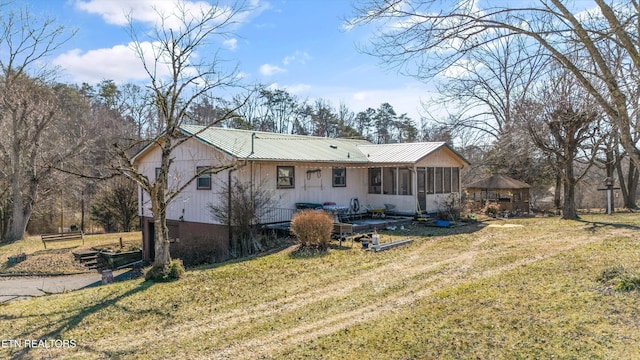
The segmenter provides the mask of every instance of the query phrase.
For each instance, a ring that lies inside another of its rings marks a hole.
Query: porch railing
[[[268,208],[265,212],[260,218],[260,224],[265,225],[278,223],[289,222],[292,218],[294,214],[297,210],[288,208]]]

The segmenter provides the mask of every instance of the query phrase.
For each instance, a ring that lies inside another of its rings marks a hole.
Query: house
[[[460,193],[460,169],[469,163],[444,142],[388,144],[373,144],[364,140],[342,139],[272,133],[212,127],[207,129],[196,125],[185,125],[180,128],[186,136],[193,136],[172,153],[175,158],[170,171],[169,187],[177,187],[184,179],[197,173],[199,168],[237,160],[240,166],[215,174],[204,174],[186,188],[168,208],[167,215],[172,256],[183,257],[197,249],[205,249],[214,253],[224,253],[229,247],[230,233],[228,227],[214,220],[208,209],[208,204],[218,202],[230,177],[270,189],[278,205],[263,219],[263,223],[284,222],[290,220],[297,208],[310,204],[335,204],[336,209],[351,212],[363,212],[367,209],[393,208],[398,213],[414,214],[418,211],[436,211],[441,203]],[[147,194],[139,191],[139,214],[142,221],[144,258],[153,260],[154,230]],[[152,179],[160,163],[160,149],[151,144],[134,157],[134,163],[138,170]]]
[[[519,212],[523,212],[527,213],[530,211],[529,200],[529,195],[530,185],[521,181],[512,178],[505,175],[493,175],[493,176],[465,185],[465,191],[468,200],[476,203],[479,207],[483,207],[487,201],[492,201],[498,203],[501,211],[506,211],[510,213]]]

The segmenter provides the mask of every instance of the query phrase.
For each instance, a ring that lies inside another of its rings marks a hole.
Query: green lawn
[[[343,359],[476,359],[582,358],[597,359],[640,358],[640,312],[638,291],[616,291],[615,280],[602,275],[618,271],[640,274],[639,216],[635,214],[585,215],[583,221],[564,221],[554,218],[496,220],[452,229],[414,227],[405,232],[383,233],[383,241],[409,237],[416,240],[410,245],[379,253],[366,252],[358,248],[332,249],[325,255],[297,254],[294,247],[266,256],[190,270],[185,278],[173,283],[153,284],[140,279],[64,294],[47,296],[0,305],[0,339],[5,341],[0,358],[102,359],[107,358],[175,359],[314,358]],[[8,340],[72,340],[76,347],[54,348],[9,346]]]

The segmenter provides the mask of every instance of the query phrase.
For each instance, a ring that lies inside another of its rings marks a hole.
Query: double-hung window
[[[332,169],[332,183],[333,187],[346,187],[346,168],[342,167],[336,167]]]
[[[211,173],[206,171],[205,171],[207,167],[197,167],[196,170],[198,175],[197,182],[197,189],[200,190],[210,190],[212,187],[212,180]]]
[[[282,189],[290,188],[294,188],[295,184],[294,167],[292,166],[277,166],[277,188]]]

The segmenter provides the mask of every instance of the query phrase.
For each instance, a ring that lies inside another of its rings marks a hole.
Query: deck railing
[[[260,219],[260,224],[265,225],[278,223],[289,222],[292,218],[294,214],[297,210],[288,208],[269,208],[262,215]]]

